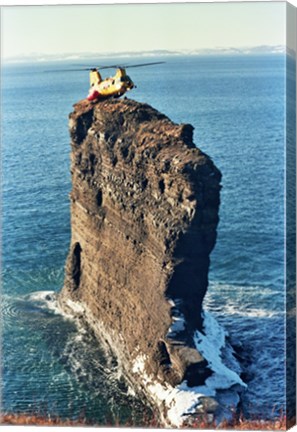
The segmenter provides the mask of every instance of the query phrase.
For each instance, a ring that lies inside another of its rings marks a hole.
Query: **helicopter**
[[[136,86],[130,77],[127,74],[125,69],[135,67],[140,67],[159,64],[166,63],[164,62],[151,62],[149,63],[144,63],[135,65],[125,66],[104,66],[99,69],[116,68],[116,74],[112,77],[107,78],[103,79],[98,69],[100,68],[92,68],[90,71],[90,89],[87,98],[90,101],[100,99],[113,98],[117,98],[136,87]]]
[[[88,95],[86,100],[93,101],[111,98],[117,98],[136,87],[136,86],[130,77],[126,74],[126,68],[140,67],[161,64],[166,63],[163,61],[159,61],[157,62],[143,63],[134,65],[120,66],[116,65],[104,66],[90,68],[68,69],[67,72],[85,71],[89,71],[90,75],[90,87]],[[112,68],[116,68],[116,72],[114,76],[103,79],[99,70],[109,69]],[[57,72],[67,71],[65,70],[58,70]]]
[[[122,67],[118,67],[116,73],[114,77],[107,78],[103,80],[102,77],[97,68],[92,69],[90,72],[90,89],[87,98],[90,101],[100,99],[104,99],[113,97],[116,98],[121,96],[128,91],[132,90],[136,86],[131,79],[126,73],[126,69]]]

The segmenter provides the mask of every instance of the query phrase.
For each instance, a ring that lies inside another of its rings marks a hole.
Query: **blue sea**
[[[27,413],[75,419],[85,418],[99,424],[124,423],[129,420],[141,425],[141,418],[152,415],[144,403],[129,391],[123,381],[118,379],[116,359],[108,358],[91,334],[49,306],[52,292],[58,292],[63,287],[64,267],[70,240],[70,224],[69,193],[71,189],[70,168],[70,140],[68,132],[68,116],[73,104],[87,96],[89,83],[88,71],[68,72],[62,69],[119,63],[117,59],[101,59],[88,63],[76,61],[48,63],[4,65],[2,72],[2,283],[3,356],[2,365],[2,411],[12,413]],[[281,54],[264,56],[172,57],[149,59],[128,58],[120,62],[126,64],[166,60],[164,64],[130,70],[129,74],[137,86],[128,96],[138,101],[150,104],[178,123],[192,123],[196,145],[210,156],[223,175],[220,214],[217,243],[212,253],[208,292],[204,305],[228,332],[231,343],[237,347],[247,389],[242,396],[242,409],[246,417],[271,418],[285,409],[285,293],[284,250],[285,126],[286,56]]]

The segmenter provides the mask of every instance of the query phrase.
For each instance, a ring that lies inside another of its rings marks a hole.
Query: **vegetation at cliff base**
[[[46,417],[37,415],[15,414],[2,414],[0,424],[5,425],[26,425],[49,426],[75,426],[114,427],[136,427],[159,428],[163,428],[156,418],[146,419],[140,424],[135,424],[132,420],[122,424],[118,421],[107,421],[105,425],[95,423],[86,419],[70,420],[63,420],[57,417]],[[192,426],[187,426],[184,428],[203,429],[207,429],[211,430],[216,429],[222,430],[226,429],[243,430],[286,430],[296,424],[295,419],[288,421],[285,416],[272,420],[248,420],[241,418],[234,420],[231,422],[225,422],[217,426],[213,423],[209,423],[206,419],[200,419],[192,423]]]

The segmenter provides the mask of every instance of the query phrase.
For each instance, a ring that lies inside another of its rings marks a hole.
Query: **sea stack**
[[[85,100],[76,104],[70,116],[72,190],[71,195],[71,243],[66,265],[65,283],[59,297],[60,306],[86,321],[101,341],[108,345],[116,356],[128,381],[135,391],[144,395],[166,425],[181,426],[189,414],[214,411],[216,403],[209,398],[199,396],[191,390],[203,385],[212,372],[206,359],[197,351],[193,335],[197,330],[203,332],[202,302],[208,285],[209,256],[215,244],[219,210],[221,174],[209,157],[193,144],[193,127],[188,124],[177,125],[148,105],[125,99],[92,103]],[[181,396],[184,403],[182,409],[177,401]]]

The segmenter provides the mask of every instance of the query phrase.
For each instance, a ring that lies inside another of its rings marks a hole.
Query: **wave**
[[[46,306],[51,310],[56,310],[57,308],[57,293],[54,291],[46,290],[48,291],[35,291],[24,296],[24,298],[28,301],[36,302],[40,304],[41,308],[42,306]]]
[[[246,387],[246,385],[241,379],[238,374],[241,370],[239,365],[234,358],[233,361],[233,367],[235,366],[237,370],[236,372],[222,362],[222,350],[227,348],[230,352],[229,357],[232,357],[233,350],[230,345],[227,345],[226,338],[226,332],[222,326],[218,322],[211,313],[204,311],[204,322],[203,326],[204,334],[202,332],[196,331],[194,337],[194,341],[197,349],[208,362],[210,368],[214,372],[212,376],[207,379],[205,384],[211,391],[214,389],[227,389],[237,384],[241,385],[242,387]]]
[[[176,395],[171,413],[174,419],[178,412],[182,420],[185,412],[191,412],[190,408],[185,406],[184,391],[192,408],[195,400],[199,402],[199,397],[212,396],[216,398],[222,408],[222,415],[226,417],[239,402],[239,393],[247,386],[240,377],[243,371],[248,377],[248,388],[244,393],[243,399],[246,407],[251,405],[256,398],[265,407],[268,418],[274,404],[282,405],[283,369],[281,362],[283,353],[281,327],[284,317],[283,311],[275,311],[267,309],[257,308],[252,304],[246,306],[237,299],[220,294],[239,290],[236,286],[222,284],[218,286],[213,284],[211,292],[207,294],[204,304],[204,331],[195,333],[196,348],[205,357],[213,371],[213,375],[207,379],[204,386],[189,389],[184,381],[170,396]],[[106,354],[90,334],[82,323],[74,319],[75,314],[65,313],[59,308],[56,291],[36,291],[26,295],[15,297],[2,295],[2,309],[4,328],[10,328],[18,326],[28,328],[28,323],[33,323],[34,328],[55,320],[49,329],[50,333],[60,323],[59,316],[73,326],[59,350],[58,361],[64,364],[70,370],[74,380],[90,387],[95,395],[100,398],[100,388],[106,387],[105,380],[116,390],[121,375],[115,359],[106,359]],[[171,335],[184,329],[184,316],[175,315],[171,329]],[[239,363],[230,343],[241,348],[243,353],[243,363]],[[254,287],[248,287],[246,291],[255,296]],[[105,391],[108,398],[112,398],[110,388]],[[253,405],[251,412],[256,413],[258,408]],[[122,394],[123,399],[127,396],[127,388]],[[80,306],[74,303],[70,306],[75,309]],[[50,341],[55,336],[51,335],[47,337]],[[244,361],[249,356],[249,365]],[[244,286],[239,289],[244,292]],[[278,358],[278,363],[272,360]],[[120,395],[121,391],[115,390]],[[260,410],[259,415],[263,414]]]
[[[76,319],[74,314],[68,313],[63,310],[59,305],[58,300],[58,293],[54,291],[36,291],[23,297],[28,301],[33,303],[42,309],[50,311],[56,314],[60,315],[65,318],[73,320],[77,325],[81,331],[81,325],[79,325],[80,321]],[[71,309],[74,312],[83,312],[83,308],[78,304],[68,299],[68,303],[71,303]]]
[[[228,335],[228,340],[236,349],[236,354],[239,359],[248,387],[242,395],[242,405],[245,416],[253,416],[270,419],[284,410],[285,405],[284,394],[285,377],[284,373],[285,367],[284,363],[285,359],[284,345],[285,331],[285,296],[283,290],[274,286],[248,285],[249,286],[211,282],[206,296],[204,300],[204,309],[214,315],[221,325],[225,328]]]
[[[286,311],[277,311],[261,309],[251,308],[245,308],[236,304],[230,304],[228,305],[224,305],[224,315],[243,317],[256,318],[270,318],[284,315]],[[210,302],[205,302],[205,309],[212,312],[217,313],[221,313],[221,308],[213,306]]]
[[[172,387],[167,384],[157,382],[151,377],[146,374],[145,369],[146,358],[140,354],[136,359],[132,369],[134,373],[138,373],[145,387],[157,405],[163,406],[164,402],[167,408],[166,415],[170,422],[171,426],[182,426],[186,416],[197,413],[200,409],[204,410],[203,405],[203,401],[207,398],[214,398],[218,403],[215,414],[216,422],[220,422],[222,419],[231,418],[240,400],[239,394],[247,387],[240,377],[242,371],[240,366],[234,355],[233,349],[227,340],[227,333],[211,313],[204,311],[204,325],[203,332],[196,331],[194,335],[194,341],[196,348],[203,356],[207,360],[209,368],[213,371],[212,375],[205,381],[204,385],[193,387],[189,387],[186,380],[176,387]],[[166,337],[170,337],[183,330],[185,326],[185,319],[182,313],[176,307],[179,300],[170,300],[173,312],[173,321]]]
[[[219,403],[219,408],[216,414],[216,421],[219,422],[224,419],[231,419],[237,406],[240,401],[240,395],[243,390],[247,388],[247,384],[241,379],[242,368],[235,356],[233,348],[229,343],[227,339],[228,333],[210,312],[204,311],[203,332],[196,331],[194,335],[194,341],[197,349],[207,361],[209,366],[213,373],[199,389],[203,393],[210,396],[214,396]]]
[[[16,322],[25,322],[29,319],[30,322],[34,317],[41,318],[41,315],[45,317],[52,313],[61,314],[61,313],[57,305],[56,294],[52,291],[41,291],[43,292],[38,292],[28,295],[21,295],[14,297],[4,294],[2,296],[1,307],[1,311],[4,327],[14,327]]]
[[[45,397],[48,404],[48,413],[64,418],[74,418],[83,412],[90,420],[105,424],[107,416],[112,425],[117,419],[121,421],[129,415],[136,419],[141,419],[144,412],[149,418],[150,412],[136,396],[127,387],[121,378],[121,374],[116,359],[108,356],[90,330],[72,315],[64,313],[59,307],[55,291],[36,291],[31,293],[16,297],[4,295],[2,303],[2,313],[4,325],[5,363],[5,372],[3,376],[3,395],[4,409],[11,411],[19,409],[23,412],[32,413],[39,409],[44,409]],[[13,365],[6,365],[12,354],[14,360]],[[11,378],[15,369],[18,374],[18,380]],[[21,345],[15,340],[15,335],[22,341]]]
[[[210,282],[208,290],[204,300],[204,309],[212,312],[216,314],[220,314],[226,316],[232,316],[256,318],[270,318],[284,315],[285,308],[284,304],[285,300],[284,293],[279,289],[272,287],[266,287],[258,285],[245,286],[234,284],[227,284],[215,282]]]

